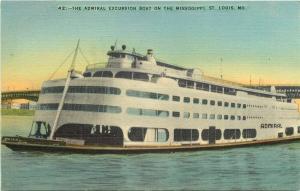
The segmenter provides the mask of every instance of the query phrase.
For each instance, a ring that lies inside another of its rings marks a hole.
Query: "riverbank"
[[[36,110],[32,110],[16,109],[1,109],[1,113],[2,117],[4,115],[19,116],[33,116],[35,111]]]

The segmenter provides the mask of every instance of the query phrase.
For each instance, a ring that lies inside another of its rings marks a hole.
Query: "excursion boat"
[[[40,94],[31,130],[28,137],[2,137],[2,143],[13,150],[30,150],[91,153],[133,153],[186,151],[280,143],[300,140],[300,118],[299,107],[294,100],[287,99],[286,95],[277,93],[273,87],[270,92],[250,88],[240,84],[205,76],[197,69],[191,69],[174,65],[157,60],[153,55],[153,50],[149,49],[146,55],[139,54],[134,51],[127,51],[125,44],[119,49],[115,46],[111,46],[111,50],[107,53],[108,61],[105,65],[101,64],[88,65],[82,74],[75,71],[75,64],[79,43],[74,54],[73,60],[66,79],[49,80],[43,83]]]

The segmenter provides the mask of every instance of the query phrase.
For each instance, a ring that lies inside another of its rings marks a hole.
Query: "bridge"
[[[16,91],[5,91],[1,93],[1,101],[4,102],[8,102],[12,100],[19,99],[25,99],[30,101],[34,101],[37,102],[39,97],[40,90],[20,90]]]
[[[1,102],[9,101],[17,99],[24,99],[37,102],[39,96],[40,90],[21,90],[17,91],[6,91],[2,92]],[[289,99],[300,99],[300,85],[274,85],[276,92],[284,94],[286,94]],[[259,86],[254,85],[252,86],[247,86],[249,87],[262,90],[269,91],[270,91],[272,86],[271,85]]]

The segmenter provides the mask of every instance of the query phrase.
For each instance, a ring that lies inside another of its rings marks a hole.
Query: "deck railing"
[[[86,70],[91,70],[95,69],[104,68],[106,67],[108,63],[107,62],[104,62],[100,63],[90,64],[86,66]]]
[[[15,136],[6,136],[2,137],[2,142],[19,143],[36,144],[44,145],[48,145],[63,146],[67,144],[63,141],[50,140],[44,139],[31,138],[27,137]]]

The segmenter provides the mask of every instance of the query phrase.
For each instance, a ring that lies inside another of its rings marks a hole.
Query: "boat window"
[[[202,102],[203,105],[207,105],[208,101],[207,99],[203,99]]]
[[[112,78],[113,77],[113,73],[110,71],[103,71],[103,75],[102,73],[103,76],[101,77],[107,77]]]
[[[127,108],[127,113],[131,115],[141,115],[148,116],[163,117],[167,117],[169,116],[169,112],[168,111],[160,110],[145,109],[139,108]]]
[[[119,88],[103,86],[69,86],[68,91],[68,93],[90,93],[107,94],[121,95],[121,91]],[[58,86],[56,87],[47,87],[42,89],[42,93],[44,94],[51,93],[62,93],[64,88],[63,86]]]
[[[114,58],[124,58],[127,56],[123,53],[119,53],[113,52],[115,53],[110,53],[109,55]]]
[[[161,78],[161,75],[153,74],[152,75],[151,80],[152,82],[156,82],[158,78]]]
[[[94,73],[93,76],[94,77],[102,77],[103,71],[98,71]]]
[[[184,112],[184,116],[182,117],[187,118],[191,117],[190,116],[190,113],[188,112]]]
[[[55,133],[54,137],[69,138],[76,139],[80,139],[84,140],[86,138],[90,136],[93,125],[89,124],[65,124],[60,127],[59,127]]]
[[[61,138],[68,138],[72,139],[83,140],[85,145],[89,145],[118,146],[122,146],[123,144],[123,133],[121,128],[116,126],[103,125],[97,124],[98,125],[86,124],[79,124],[71,123],[69,124],[65,124],[58,128],[58,129],[55,133],[54,137]]]
[[[128,114],[131,115],[143,115],[142,110],[137,108],[128,108],[127,111]],[[152,116],[156,116],[156,111],[155,113],[154,111]]]
[[[92,73],[90,72],[87,72],[83,73],[83,76],[86,77],[91,77],[92,75]]]
[[[217,92],[217,86],[213,85],[211,85],[211,92]]]
[[[179,79],[178,82],[179,87],[186,87],[187,86],[186,81],[187,80]]]
[[[89,93],[106,94],[110,94],[119,95],[121,94],[121,90],[119,88],[103,86],[70,86],[68,89],[68,93]]]
[[[64,86],[54,86],[50,87],[43,87],[41,91],[42,94],[55,93],[62,93],[64,89]]]
[[[131,141],[140,142],[166,142],[169,138],[169,133],[167,129],[159,128],[155,128],[137,127],[131,127],[128,132],[128,137]]]
[[[221,86],[211,85],[211,92],[223,93],[223,88]]]
[[[58,105],[60,104],[57,103],[49,103],[45,104],[37,104],[37,108],[35,109],[40,110],[57,110],[58,109]]]
[[[108,77],[112,78],[113,77],[113,73],[110,71],[98,71],[94,73],[93,77]]]
[[[63,110],[72,110],[76,111],[93,112],[98,112],[115,113],[121,113],[121,107],[117,106],[104,105],[100,105],[84,104],[71,104],[65,103],[63,106]]]
[[[209,137],[209,133],[208,129],[204,129],[201,134],[201,136],[202,140],[207,141]]]
[[[197,98],[193,98],[193,103],[195,104],[199,104],[199,99]]]
[[[202,140],[207,141],[209,140],[210,130],[208,129],[204,129],[201,134],[201,136]],[[215,137],[211,137],[216,140],[220,140],[222,136],[221,130],[219,129],[215,129],[215,132],[210,134]]]
[[[173,111],[172,114],[173,117],[180,117],[180,112]]]
[[[255,138],[257,133],[256,134],[256,129],[244,129],[242,134],[243,136],[243,138]]]
[[[217,92],[219,93],[223,93],[223,87],[219,86],[217,86]]]
[[[133,78],[134,80],[149,81],[149,78],[148,74],[144,73],[136,72],[133,73]]]
[[[232,95],[236,95],[236,93],[235,89],[229,88],[224,88],[224,94]]]
[[[194,82],[192,81],[187,81],[187,88],[189,88],[193,89],[194,87]]]
[[[196,89],[201,90],[209,91],[209,84],[204,83],[196,82]]]
[[[199,113],[193,113],[193,118],[199,118]]]
[[[130,128],[128,133],[128,137],[131,141],[142,142],[146,139],[145,138],[147,132],[147,128],[135,127],[131,127],[133,128]]]
[[[285,130],[285,134],[288,136],[295,134],[294,133],[294,128],[292,127],[287,127]]]
[[[169,138],[169,133],[167,129],[159,128],[154,128],[155,140],[155,142],[167,142]],[[152,130],[151,128],[150,130]]]
[[[169,95],[165,94],[163,94],[157,93],[157,96],[159,100],[169,100]]]
[[[169,95],[165,94],[163,94],[151,92],[138,91],[134,90],[126,90],[126,95],[129,96],[133,97],[146,98],[152,99],[165,100],[169,100]]]
[[[188,97],[184,97],[184,103],[189,103],[190,102],[190,98]]]
[[[222,136],[221,130],[219,129],[215,129],[216,135],[215,133],[216,140],[220,140]]]
[[[224,139],[228,140],[233,139],[240,139],[241,133],[242,132],[238,129],[225,129],[224,132]]]
[[[180,97],[178,96],[173,96],[172,99],[173,101],[180,102]]]
[[[199,131],[196,129],[174,129],[174,141],[178,142],[181,141],[197,141],[199,138]]]
[[[217,104],[218,106],[222,106],[222,101],[218,101]]]
[[[30,133],[30,135],[28,136],[36,138],[41,138],[45,139],[50,136],[51,128],[49,124],[43,121],[35,121],[34,123],[33,121],[32,127]]]
[[[119,71],[121,72],[116,73],[115,78],[121,78],[128,79],[132,79],[132,72],[123,71]]]
[[[110,53],[109,56],[115,58],[119,58],[120,56],[120,54],[118,53]]]
[[[179,79],[178,81],[178,85],[179,87],[183,87],[192,88],[193,90],[194,86],[194,82],[189,80]]]

